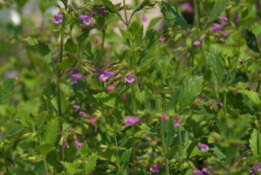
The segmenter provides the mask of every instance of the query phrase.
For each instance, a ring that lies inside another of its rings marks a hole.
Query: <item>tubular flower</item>
[[[60,14],[56,14],[53,19],[53,22],[57,25],[60,23],[62,23],[62,15]]]
[[[124,123],[127,125],[134,125],[135,123],[139,122],[139,118],[137,117],[127,117],[124,119]]]
[[[198,143],[198,145],[201,149],[202,152],[205,152],[209,150],[209,149],[208,145],[200,143]]]
[[[126,76],[125,80],[127,83],[132,83],[136,80],[135,79],[134,75],[130,74],[131,75],[127,75],[127,78]]]
[[[82,145],[82,144],[79,140],[75,140],[75,143],[77,147],[77,149],[81,149]]]
[[[153,165],[150,169],[150,171],[154,172],[155,173],[159,173],[159,169],[160,165],[158,164]]]
[[[83,22],[85,24],[88,26],[91,24],[91,21],[89,16],[80,14],[79,17]]]

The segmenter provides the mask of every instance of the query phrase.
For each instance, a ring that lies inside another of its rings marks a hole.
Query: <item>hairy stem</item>
[[[10,170],[9,172],[8,164],[5,152],[4,147],[2,148],[2,152],[4,159],[5,166],[7,174],[8,175],[10,175]]]
[[[133,125],[132,128],[132,164],[133,162],[132,169],[132,173],[133,171],[132,175],[136,175],[135,170],[135,134],[134,136],[135,132],[134,130],[135,128],[134,129],[135,125]]]
[[[48,175],[48,171],[46,159],[46,156],[44,156],[44,164],[45,170],[45,174]]]
[[[165,142],[165,139],[163,126],[163,122],[162,120],[160,121],[161,127],[160,125],[161,140],[163,152],[166,164],[165,169],[165,175],[169,175],[169,164],[167,156],[166,158],[167,150]]]
[[[180,126],[176,126],[178,127],[178,131],[179,145],[180,146],[179,153],[179,159],[181,162],[182,158],[182,139]]]

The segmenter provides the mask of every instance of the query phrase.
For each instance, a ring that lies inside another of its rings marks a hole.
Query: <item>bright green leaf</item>
[[[207,23],[213,21],[218,17],[225,7],[228,1],[229,0],[216,0],[216,1],[213,7],[212,8],[209,18],[208,17]]]
[[[78,47],[70,37],[66,42],[64,48],[66,51],[71,52],[77,52],[78,48]]]
[[[255,155],[256,155],[260,154],[256,151],[258,150],[257,147],[257,138],[258,136],[257,131],[258,130],[254,129],[251,135],[251,137],[249,141],[249,144],[252,151]],[[261,150],[261,134],[259,134],[259,150]]]
[[[43,133],[43,143],[50,144],[55,144],[56,140],[57,140],[58,132],[58,120],[56,119],[52,119],[54,120],[49,121],[45,127]]]
[[[4,103],[4,102],[8,101],[12,94],[13,94],[16,83],[17,78],[12,78],[5,80],[3,84],[0,85],[0,104]]]
[[[85,163],[85,174],[89,174],[93,172],[94,171],[96,166],[96,162],[98,158],[98,157],[97,153],[93,153],[88,157],[88,161],[86,165]]]
[[[72,57],[67,57],[69,58],[64,59],[62,63],[58,63],[56,67],[57,69],[57,70],[61,71],[65,71],[66,69],[74,67],[74,66],[77,62],[76,58]]]

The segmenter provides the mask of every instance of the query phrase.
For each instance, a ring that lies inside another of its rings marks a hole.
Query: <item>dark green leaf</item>
[[[4,102],[8,101],[12,94],[13,94],[16,83],[17,78],[12,78],[5,80],[3,84],[0,85],[0,104],[4,103]]]
[[[134,10],[133,14],[143,9],[145,5],[146,6],[149,2],[149,0],[145,0]]]
[[[38,42],[36,45],[37,50],[38,50],[41,55],[41,56],[45,56],[49,54],[47,53],[50,53],[51,50],[49,49],[48,45],[43,42],[39,41]]]
[[[44,129],[43,136],[43,143],[48,144],[55,144],[58,134],[58,120],[56,119],[52,119],[54,120],[49,121],[45,127]]]
[[[249,140],[249,144],[251,149],[254,154],[254,155],[258,155],[257,149],[258,151],[257,146],[257,138],[258,136],[257,131],[258,130],[254,129],[251,135],[251,138]],[[261,134],[259,134],[259,150],[261,150]]]
[[[38,146],[36,150],[37,150],[37,151],[40,155],[45,156],[54,149],[53,148],[50,144],[46,144]]]
[[[58,63],[56,67],[57,69],[57,70],[61,71],[65,71],[66,69],[74,67],[74,66],[77,62],[76,58],[75,58],[71,56],[72,57],[69,57],[65,59],[64,59],[62,63]]]
[[[188,29],[188,25],[186,21],[179,10],[173,6],[170,5],[164,2],[158,2],[159,5],[161,9],[161,11],[163,15],[165,20],[169,26],[180,26],[183,30],[187,30]]]
[[[77,171],[77,166],[75,164],[63,161],[60,161],[62,165],[63,164],[67,171],[72,175],[74,175]]]
[[[216,1],[213,7],[212,8],[210,15],[207,21],[207,23],[210,22],[214,20],[218,17],[225,7],[228,1],[229,0],[216,0]]]
[[[104,4],[109,11],[113,13],[118,13],[118,12],[116,8],[112,3],[110,0],[102,0]]]
[[[66,42],[64,47],[66,51],[71,52],[77,52],[78,48],[78,47],[70,37]]]
[[[260,53],[257,42],[256,36],[249,30],[245,29],[244,32],[245,37],[247,44],[248,47],[255,52]]]
[[[166,154],[166,158],[169,158],[179,151],[181,149],[179,145],[176,145],[172,147]]]
[[[127,165],[130,161],[132,151],[130,150],[132,149],[127,149],[122,155],[120,161],[121,169],[125,169]]]
[[[81,35],[77,37],[77,39],[80,45],[81,45],[81,44],[88,36],[91,29],[86,29]]]

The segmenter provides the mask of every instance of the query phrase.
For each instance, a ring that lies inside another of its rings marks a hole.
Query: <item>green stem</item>
[[[256,90],[257,94],[259,91],[261,81],[261,79],[258,83]]]
[[[260,135],[259,126],[257,129],[257,154],[260,155],[260,151],[259,147],[260,147],[259,143],[259,139]]]
[[[120,164],[119,157],[118,150],[115,152],[117,152],[116,155],[118,167],[119,171],[121,169]],[[115,138],[115,145],[116,149],[118,149],[117,139],[115,135],[114,140]]]
[[[123,0],[124,8],[125,19],[125,23],[127,27],[127,31],[128,31],[129,25],[130,20],[128,23],[127,15],[126,4],[125,0]]]
[[[135,134],[134,136],[135,132],[134,130],[135,128],[134,129],[135,125],[133,125],[132,128],[132,163],[133,163],[132,167],[132,171],[133,173],[131,174],[136,175],[135,170]]]
[[[179,153],[179,159],[181,162],[182,158],[182,142],[181,131],[180,126],[176,126],[178,127],[178,131],[179,145],[180,146]]]
[[[46,156],[44,156],[44,164],[45,170],[45,174],[48,175],[48,171],[46,159]]]
[[[8,164],[5,152],[4,147],[2,148],[2,152],[4,159],[5,166],[7,174],[8,175],[10,175],[10,170],[9,172]]]
[[[224,96],[224,114],[226,115],[224,115],[226,118],[227,109],[226,105],[227,107],[227,93],[225,93]]]
[[[165,170],[165,174],[168,175],[169,175],[169,164],[167,156],[166,158],[167,150],[165,142],[165,139],[163,127],[163,122],[162,120],[160,121],[161,127],[160,125],[161,140],[163,152],[166,163]]]

